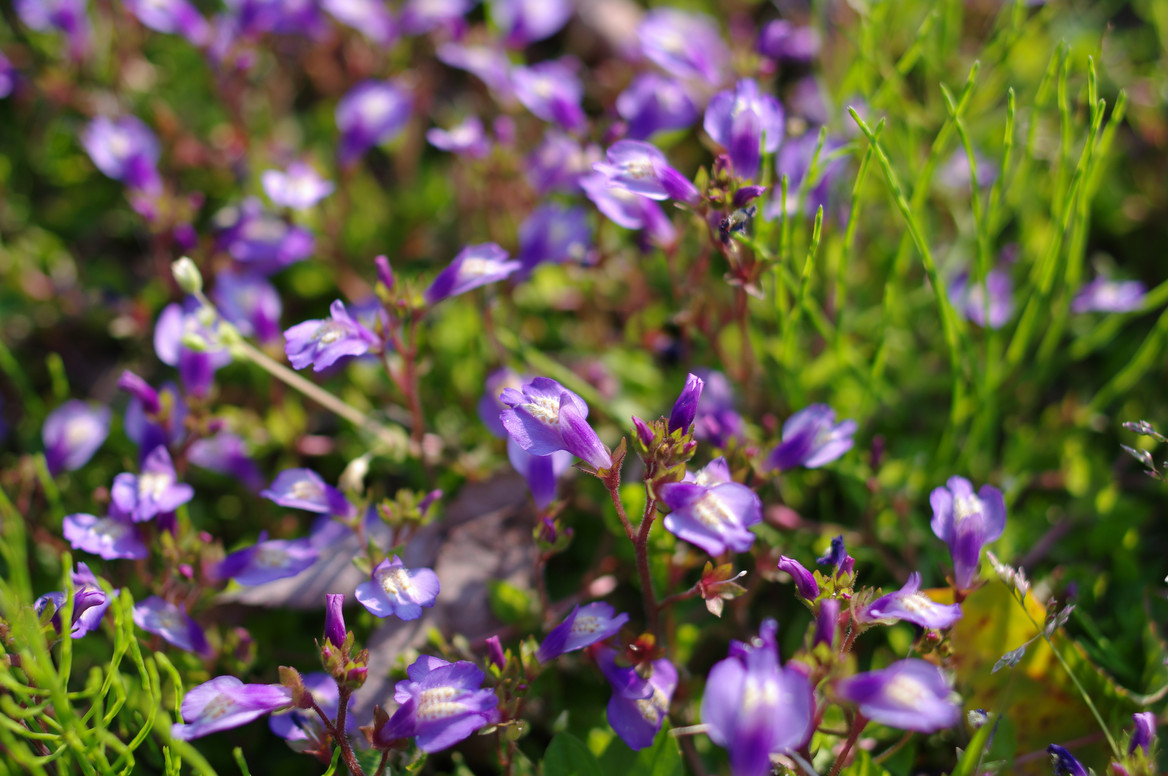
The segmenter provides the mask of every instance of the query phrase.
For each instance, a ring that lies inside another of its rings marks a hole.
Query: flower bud
[[[202,291],[203,285],[203,279],[197,267],[189,257],[183,257],[173,263],[171,267],[175,281],[181,290],[189,294],[196,294]]]
[[[494,635],[486,640],[488,651],[488,656],[492,663],[501,670],[505,667],[506,659],[498,636]]]
[[[834,645],[835,636],[839,620],[840,604],[836,598],[827,598],[820,605],[820,610],[816,617],[816,626],[813,639],[813,645],[824,643],[830,647]]]
[[[785,556],[779,556],[778,568],[792,576],[795,582],[799,596],[809,601],[814,601],[819,595],[819,587],[812,573],[796,560]]]
[[[687,376],[686,384],[674,405],[669,418],[668,429],[671,433],[679,430],[687,434],[694,421],[698,404],[704,385],[704,381],[692,373]]]
[[[378,280],[385,286],[387,290],[392,290],[395,283],[395,278],[387,257],[383,255],[379,255],[374,260],[377,272]]]
[[[345,598],[345,594],[326,594],[325,638],[337,648],[341,648],[345,640],[346,629],[343,614],[343,607]]]

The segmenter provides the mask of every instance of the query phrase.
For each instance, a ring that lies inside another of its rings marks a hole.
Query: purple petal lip
[[[187,722],[174,724],[171,733],[173,737],[182,740],[191,740],[208,734],[241,726],[275,710],[292,705],[291,693],[288,689],[276,684],[245,684],[235,676],[220,676],[193,688],[188,691],[181,705],[182,716]]]
[[[594,602],[581,607],[574,607],[564,621],[550,632],[538,649],[536,655],[540,662],[546,662],[566,652],[577,650],[605,640],[616,634],[630,618],[625,612],[614,616],[614,609],[604,602]]]
[[[79,469],[87,463],[108,436],[111,413],[109,407],[95,407],[79,400],[69,400],[48,415],[42,428],[42,438],[45,448],[46,464],[51,474]]]
[[[355,591],[356,598],[371,613],[378,617],[396,616],[403,620],[414,620],[420,617],[423,609],[433,606],[440,591],[439,579],[433,571],[427,568],[406,569],[398,556],[384,560],[373,569],[370,581],[360,584]]]
[[[885,669],[855,675],[836,683],[835,691],[840,698],[857,704],[861,713],[871,720],[891,727],[922,732],[933,732],[954,726],[960,721],[961,709],[951,698],[952,689],[937,667],[920,659],[908,659],[897,662]]]
[[[149,551],[138,535],[137,530],[132,522],[113,517],[99,518],[90,514],[79,513],[67,516],[64,520],[63,529],[64,536],[74,549],[78,549],[95,554],[107,560],[118,559],[142,559],[148,557]]]
[[[261,491],[260,496],[267,498],[282,506],[323,514],[335,515],[341,517],[352,517],[356,510],[340,491],[326,484],[322,478],[312,470],[301,468],[286,470],[280,473],[273,482],[271,488]]]
[[[401,704],[378,734],[376,744],[385,744],[398,738],[415,737],[419,748],[427,754],[448,748],[471,735],[476,730],[499,721],[498,698],[492,689],[480,689],[486,677],[479,668],[467,661],[451,663],[429,656],[421,656],[408,670],[409,680],[396,683],[394,699]]]
[[[925,628],[942,629],[950,627],[962,617],[962,610],[959,604],[945,605],[937,603],[920,591],[921,579],[919,572],[913,572],[900,590],[883,596],[872,602],[860,615],[861,621],[887,621],[904,620]]]

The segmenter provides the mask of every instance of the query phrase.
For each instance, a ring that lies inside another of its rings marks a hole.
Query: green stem
[[[1116,760],[1121,758],[1122,754],[1095,704],[1061,653],[1056,647],[1046,629],[1035,620],[1025,605],[1024,601],[1019,598],[1016,590],[1011,586],[1011,594],[1018,603],[1032,624],[1039,632],[1064,670],[1070,678],[1100,727]]]

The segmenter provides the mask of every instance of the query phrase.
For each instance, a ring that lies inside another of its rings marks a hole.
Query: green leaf
[[[567,733],[559,733],[552,740],[545,753],[543,761],[543,776],[603,776],[603,772],[599,763],[584,743],[577,738]]]
[[[635,765],[629,772],[645,776],[684,776],[685,771],[681,753],[676,739],[669,734],[669,726],[667,722],[658,733],[652,746],[642,750],[638,753]]]
[[[864,750],[859,750],[851,764],[841,772],[841,776],[889,776],[889,772],[880,765],[873,762],[871,754]]]
[[[501,580],[490,580],[488,584],[489,603],[492,613],[501,621],[506,624],[517,624],[527,619],[532,610],[532,603],[527,593],[516,586]]]

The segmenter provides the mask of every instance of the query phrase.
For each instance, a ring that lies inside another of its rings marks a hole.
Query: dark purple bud
[[[1142,749],[1144,754],[1148,755],[1152,741],[1155,737],[1156,725],[1156,718],[1154,713],[1150,712],[1133,713],[1134,729],[1128,750],[1129,756],[1138,748]]]
[[[736,190],[733,198],[732,205],[735,209],[741,208],[754,199],[762,195],[767,190],[766,186],[753,185],[741,187]]]
[[[394,275],[390,265],[388,259],[385,255],[379,255],[374,260],[377,271],[378,280],[385,286],[387,290],[393,290],[395,281]]]
[[[828,598],[821,602],[820,609],[816,617],[816,626],[813,639],[813,646],[825,642],[829,647],[833,646],[839,620],[840,608],[839,600],[834,598]]]
[[[840,535],[832,539],[830,548],[823,556],[817,559],[818,563],[824,565],[831,565],[836,572],[842,571],[849,572],[854,564],[854,560],[848,555],[843,537],[844,536]]]
[[[818,597],[820,590],[813,574],[795,559],[784,556],[779,557],[778,568],[792,576],[795,582],[799,596],[809,601],[813,601]]]
[[[418,503],[418,511],[424,518],[432,505],[443,497],[443,491],[439,489],[428,492]]]
[[[498,636],[495,635],[488,638],[486,641],[488,652],[488,656],[491,662],[501,670],[505,667],[506,660],[502,646]]]
[[[337,648],[341,648],[345,640],[346,630],[343,613],[343,607],[345,598],[345,594],[326,594],[326,604],[325,637]]]
[[[652,428],[640,418],[633,416],[632,419],[637,436],[641,443],[647,447],[652,444],[655,435]]]
[[[673,407],[669,419],[668,428],[671,433],[680,430],[684,433],[688,432],[693,423],[699,401],[704,385],[704,381],[692,373],[687,376],[686,384]]]
[[[1088,776],[1088,770],[1065,748],[1056,744],[1052,744],[1046,748],[1051,757],[1053,776]]]
[[[118,387],[130,393],[139,399],[146,413],[153,415],[159,412],[160,406],[158,393],[142,378],[129,370],[124,370],[118,381]]]

